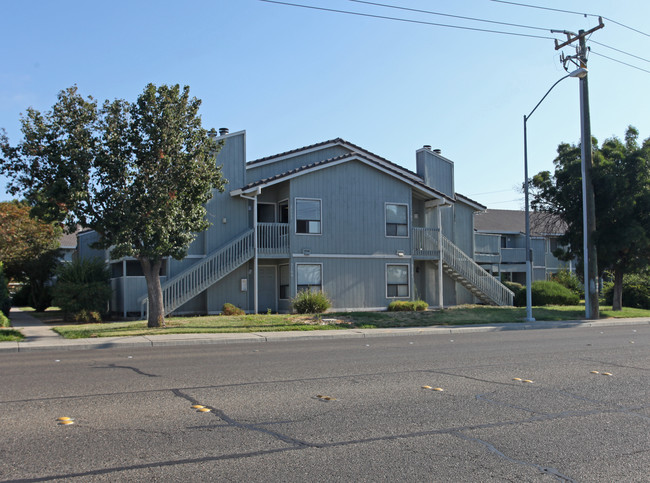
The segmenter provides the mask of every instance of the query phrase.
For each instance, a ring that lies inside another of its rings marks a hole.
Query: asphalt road
[[[647,482],[650,477],[650,328],[646,325],[592,329],[559,329],[363,339],[94,350],[0,354],[0,481],[29,481],[510,481]],[[60,425],[58,417],[71,417],[74,424]],[[193,405],[201,404],[211,411],[198,412]]]

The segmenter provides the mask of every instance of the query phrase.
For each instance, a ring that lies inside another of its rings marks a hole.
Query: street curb
[[[639,318],[635,319],[608,319],[600,321],[587,321],[583,320],[493,324],[487,325],[446,326],[411,328],[367,329],[332,330],[307,332],[266,332],[244,333],[190,334],[181,334],[83,339],[65,339],[61,338],[45,341],[0,342],[0,353],[9,353],[56,350],[89,350],[119,348],[169,347],[178,346],[273,342],[338,339],[357,339],[382,337],[463,334],[487,332],[568,328],[595,328],[650,325],[650,318]]]

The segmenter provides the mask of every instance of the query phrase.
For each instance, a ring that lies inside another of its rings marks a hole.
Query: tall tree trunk
[[[148,311],[148,327],[165,327],[163,298],[160,280],[160,269],[162,264],[162,260],[153,261],[146,257],[142,257],[140,260],[146,281],[149,304]]]
[[[615,267],[614,272],[614,281],[613,300],[613,304],[612,311],[622,311],[622,303],[623,281],[623,270],[618,267]]]

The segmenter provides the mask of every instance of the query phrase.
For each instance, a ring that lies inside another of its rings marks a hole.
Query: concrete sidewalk
[[[299,340],[342,339],[405,336],[462,334],[477,332],[492,332],[514,330],[526,330],[560,328],[595,328],[650,325],[650,318],[610,319],[595,321],[580,320],[551,322],[546,320],[528,323],[506,323],[500,324],[445,326],[414,328],[327,330],[282,332],[192,334],[177,334],[146,336],[93,338],[85,339],[65,339],[57,334],[39,320],[20,310],[12,308],[10,320],[13,326],[25,335],[25,340],[20,342],[0,342],[0,352],[19,352],[41,350],[83,350],[113,348],[160,347],[169,346],[242,343],[251,342],[275,342]]]
[[[12,328],[18,329],[25,337],[25,341],[22,342],[23,344],[29,342],[41,342],[59,340],[63,340],[63,338],[43,323],[43,322],[18,308],[12,307],[10,313],[10,320]]]

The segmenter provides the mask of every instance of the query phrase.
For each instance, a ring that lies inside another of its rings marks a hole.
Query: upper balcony
[[[427,259],[436,260],[440,259],[439,234],[439,228],[432,228],[412,227],[412,257],[420,259]]]
[[[266,257],[283,256],[288,256],[290,252],[289,247],[289,225],[286,223],[258,223],[257,237],[258,255]]]

